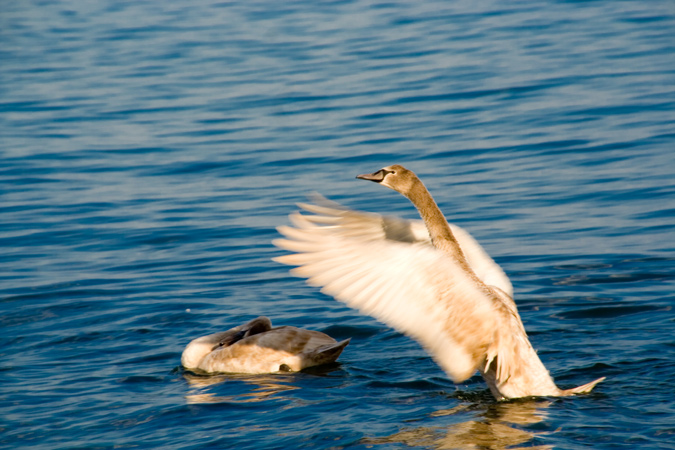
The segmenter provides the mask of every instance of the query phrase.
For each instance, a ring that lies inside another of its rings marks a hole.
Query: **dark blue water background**
[[[3,2],[0,13],[0,446],[29,449],[277,449],[458,448],[675,449],[675,282],[675,5],[672,1],[376,2],[91,1]],[[306,286],[270,258],[280,254],[270,243],[297,203],[314,190],[355,208],[415,218],[415,211],[401,195],[353,177],[393,163],[402,163],[419,173],[450,220],[468,229],[509,274],[526,328],[543,361],[561,386],[572,387],[604,375],[608,378],[588,397],[494,402],[479,376],[455,386],[415,342]],[[306,373],[265,376],[194,376],[179,367],[180,352],[191,338],[228,328],[263,313],[279,324],[307,327],[352,340],[338,364]]]

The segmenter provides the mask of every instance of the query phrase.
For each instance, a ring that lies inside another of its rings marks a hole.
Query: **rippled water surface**
[[[675,7],[672,1],[378,2],[160,2],[95,1],[4,2],[0,16],[0,353],[0,446],[31,449],[212,449],[520,448],[675,449],[675,323],[673,294],[675,266]],[[511,277],[520,311],[534,346],[560,386],[569,387],[607,376],[591,395],[495,403],[479,375],[455,386],[413,340],[323,295],[270,259],[282,253],[270,244],[296,204],[314,190],[354,208],[415,218],[415,209],[400,195],[353,177],[393,163],[403,163],[420,175],[449,219],[470,231]],[[274,323],[301,326],[352,340],[337,364],[297,374],[199,377],[180,368],[180,352],[192,338],[234,326],[258,315],[268,315]]]

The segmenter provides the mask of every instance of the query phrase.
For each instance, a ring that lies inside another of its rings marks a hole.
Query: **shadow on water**
[[[402,444],[412,447],[419,447],[437,449],[479,449],[493,450],[526,448],[517,446],[528,443],[543,433],[536,433],[519,428],[541,422],[547,418],[546,409],[551,405],[551,401],[533,400],[532,399],[517,401],[478,406],[464,403],[450,409],[441,409],[430,414],[431,417],[450,416],[472,410],[475,414],[473,419],[444,426],[427,426],[407,428],[389,436],[376,438],[369,438],[363,441],[367,445],[381,445]],[[547,445],[535,446],[527,445],[528,449],[550,449],[554,447]],[[486,408],[481,412],[475,413],[476,408]]]

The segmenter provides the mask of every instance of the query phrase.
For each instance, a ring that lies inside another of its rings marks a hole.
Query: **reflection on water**
[[[406,429],[387,437],[368,439],[368,444],[385,444],[400,443],[413,447],[419,447],[448,450],[453,449],[474,449],[478,448],[492,450],[507,449],[517,449],[523,447],[513,447],[528,442],[541,433],[535,433],[514,427],[538,423],[546,418],[546,410],[552,402],[542,401],[517,401],[489,405],[483,413],[478,414],[478,420],[471,420],[453,424],[447,427],[422,427]],[[452,415],[475,408],[470,405],[463,404],[448,410],[440,410],[431,414],[432,417]],[[552,449],[548,444],[540,446],[528,446],[529,449]]]
[[[293,377],[292,375],[242,375],[226,374],[203,376],[193,374],[185,371],[184,376],[191,388],[191,392],[185,396],[187,402],[191,404],[204,403],[243,403],[258,402],[266,400],[279,393],[292,390],[299,389],[299,387],[291,384]],[[253,390],[247,390],[232,396],[218,395],[215,393],[204,391],[208,388],[229,381],[233,381],[242,382],[253,386]],[[283,380],[288,380],[289,384],[285,384]]]
[[[449,416],[467,415],[467,420],[444,426],[425,426],[404,429],[390,436],[364,439],[363,443],[367,445],[397,444],[442,450],[461,449],[480,449],[493,450],[526,448],[518,446],[528,443],[538,436],[543,436],[548,433],[535,433],[522,428],[545,420],[551,402],[538,400],[521,400],[502,403],[462,403],[450,409],[442,409],[429,414],[428,419]],[[279,398],[279,394],[298,389],[297,378],[292,374],[253,375],[237,374],[200,375],[185,371],[184,376],[190,387],[190,391],[185,397],[189,404],[210,403],[245,403],[258,402]],[[227,383],[237,383],[236,395],[223,395],[213,388]],[[527,449],[552,449],[550,445],[532,446],[528,444]],[[249,386],[249,389],[241,389],[241,383]]]

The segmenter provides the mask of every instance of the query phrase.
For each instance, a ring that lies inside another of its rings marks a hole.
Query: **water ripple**
[[[470,448],[670,448],[674,417],[673,264],[674,123],[673,14],[671,2],[547,1],[500,5],[463,2],[322,2],[312,5],[296,0],[272,5],[260,2],[30,2],[5,2],[0,20],[0,77],[5,87],[0,105],[0,267],[0,339],[3,357],[0,364],[0,446],[34,449],[99,448]],[[479,375],[455,386],[416,342],[306,286],[270,259],[281,254],[270,243],[304,195],[317,191],[354,208],[415,218],[417,213],[405,198],[353,179],[356,174],[399,162],[420,173],[448,218],[468,229],[504,268],[514,283],[519,310],[535,348],[559,383],[567,388],[607,375],[591,396],[495,403]],[[338,364],[302,373],[276,376],[196,375],[179,368],[182,346],[199,335],[222,330],[265,313],[277,324],[302,326],[352,340]]]

